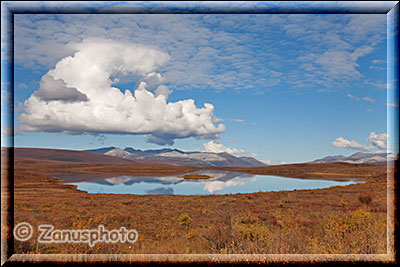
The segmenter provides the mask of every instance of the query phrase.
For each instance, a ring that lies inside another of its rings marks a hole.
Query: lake
[[[225,194],[247,193],[296,190],[307,189],[317,189],[326,188],[334,186],[344,186],[359,183],[361,182],[354,179],[346,181],[323,180],[313,179],[300,179],[266,175],[255,175],[236,172],[222,171],[197,171],[189,174],[197,174],[210,176],[213,178],[205,179],[186,179],[179,177],[184,174],[158,177],[117,176],[89,174],[61,175],[56,175],[64,180],[63,184],[68,184],[77,185],[77,189],[93,193],[124,194],[151,195],[202,195]]]

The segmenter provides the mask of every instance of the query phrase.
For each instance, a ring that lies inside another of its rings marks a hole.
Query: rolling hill
[[[112,147],[106,147],[108,148],[103,148],[88,150],[84,150],[87,152],[91,152],[133,160],[150,163],[158,163],[183,166],[207,167],[211,166],[220,167],[226,167],[230,166],[241,167],[254,167],[265,166],[265,164],[252,157],[237,157],[225,152],[221,153],[201,152],[193,151],[195,152],[188,152],[175,149],[167,149],[167,148],[155,150],[139,150],[130,147],[123,149]]]
[[[48,160],[68,162],[92,163],[99,164],[109,164],[113,165],[128,164],[137,163],[136,161],[129,159],[122,158],[105,155],[89,152],[70,150],[49,149],[35,148],[14,148],[14,156],[20,158],[34,159],[41,160]]]
[[[313,162],[320,163],[342,162],[353,163],[379,164],[385,164],[388,162],[393,162],[395,161],[397,156],[395,154],[391,153],[368,153],[358,152],[346,157],[346,156],[341,155],[335,156],[328,156],[321,159],[314,160]]]

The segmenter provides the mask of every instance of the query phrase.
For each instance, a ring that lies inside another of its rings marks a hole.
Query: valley
[[[327,253],[385,254],[387,250],[387,238],[391,233],[387,231],[387,176],[395,170],[378,165],[339,163],[313,163],[252,167],[213,167],[205,168],[158,164],[120,162],[116,164],[99,163],[101,157],[108,157],[83,151],[79,161],[73,160],[66,155],[72,152],[49,151],[48,155],[41,150],[37,154],[32,148],[22,152],[15,148],[14,175],[14,222],[29,221],[33,226],[45,223],[54,225],[57,229],[90,229],[102,223],[107,229],[118,228],[122,225],[138,231],[140,239],[134,244],[97,244],[93,247],[83,244],[37,244],[34,239],[27,242],[14,241],[16,253],[120,253],[124,254],[173,253],[185,254],[230,253],[266,253],[270,254]],[[366,182],[364,183],[313,190],[301,190],[243,194],[214,195],[210,196],[103,194],[94,194],[76,190],[76,186],[61,184],[62,179],[51,178],[50,175],[80,173],[105,175],[105,177],[119,175],[149,176],[162,175],[180,175],[201,169],[228,170],[245,173],[275,175],[308,179],[340,179],[340,177],[354,177]],[[183,215],[191,218],[190,223],[183,225],[180,221]],[[3,172],[7,170],[7,163],[2,161]],[[49,159],[56,156],[57,160]]]

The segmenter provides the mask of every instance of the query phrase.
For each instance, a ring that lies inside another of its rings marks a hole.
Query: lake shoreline
[[[84,244],[45,244],[37,245],[35,236],[28,242],[15,242],[15,253],[119,253],[123,254],[174,253],[182,254],[189,253],[221,253],[221,248],[227,249],[227,253],[261,253],[265,254],[322,253],[332,253],[327,250],[338,242],[343,245],[336,253],[366,253],[379,254],[386,253],[387,205],[386,183],[387,175],[386,166],[361,165],[357,167],[350,164],[326,164],[306,166],[285,166],[280,172],[287,175],[291,173],[308,178],[336,173],[342,176],[349,175],[366,181],[366,183],[320,189],[243,194],[198,196],[170,195],[91,194],[77,190],[76,186],[61,184],[55,178],[51,179],[47,175],[66,174],[81,172],[86,173],[101,169],[107,169],[107,175],[116,171],[120,165],[106,166],[38,160],[28,160],[16,157],[14,164],[14,219],[16,223],[23,221],[29,222],[35,226],[45,223],[54,225],[58,229],[92,229],[102,224],[108,229],[117,229],[122,226],[138,230],[139,240],[129,248],[129,244],[97,245],[91,248]],[[360,238],[365,241],[354,247],[345,240],[336,239],[336,232],[326,232],[325,225],[330,224],[329,218],[349,220],[365,213],[369,221],[362,225],[360,232],[349,233],[348,240]],[[253,234],[262,233],[268,234],[267,243],[261,238],[250,240],[246,238],[243,231],[249,231]],[[149,175],[148,169],[130,165],[124,172],[130,174],[141,172]],[[192,218],[190,225],[184,227],[179,224],[179,218],[184,213]],[[169,170],[158,169],[158,173],[179,174],[178,167]],[[363,204],[360,199],[371,199]],[[232,242],[238,245],[231,247]],[[311,237],[305,240],[305,236]]]
[[[91,194],[95,193],[118,194],[147,195],[145,194],[160,195],[225,195],[242,193],[249,194],[260,192],[276,192],[283,191],[314,190],[338,186],[345,186],[364,182],[359,179],[351,178],[344,179],[337,181],[330,179],[306,179],[278,176],[253,174],[220,170],[201,170],[180,175],[164,176],[113,176],[110,174],[93,174],[59,175],[53,176],[62,179],[61,183],[73,185],[77,186],[77,190],[85,191]],[[200,179],[191,179],[187,177],[203,177]]]

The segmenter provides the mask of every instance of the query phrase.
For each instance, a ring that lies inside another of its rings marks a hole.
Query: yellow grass
[[[176,253],[182,254],[191,253],[201,254],[210,253],[252,253],[285,254],[332,253],[383,254],[387,252],[386,166],[378,166],[342,164],[319,164],[289,165],[254,168],[226,168],[232,170],[258,174],[270,174],[306,178],[332,178],[332,173],[345,177],[356,177],[366,182],[347,186],[313,190],[305,190],[244,194],[203,196],[90,194],[76,190],[75,186],[60,184],[57,180],[46,176],[52,173],[92,172],[97,173],[106,170],[111,174],[115,169],[119,175],[123,171],[117,166],[109,166],[16,159],[14,177],[14,223],[29,222],[36,228],[40,224],[51,224],[57,229],[92,229],[101,224],[107,229],[119,229],[122,225],[128,229],[136,229],[139,234],[139,239],[135,244],[123,243],[110,244],[100,243],[91,248],[86,244],[37,244],[37,231],[32,239],[26,242],[15,241],[14,245],[16,253],[34,253],[38,254],[51,253],[120,253],[124,254],[149,253],[153,254]],[[149,168],[125,165],[124,169],[131,175],[150,174]],[[195,168],[164,167],[157,168],[157,173],[185,173],[188,169],[195,170]]]

